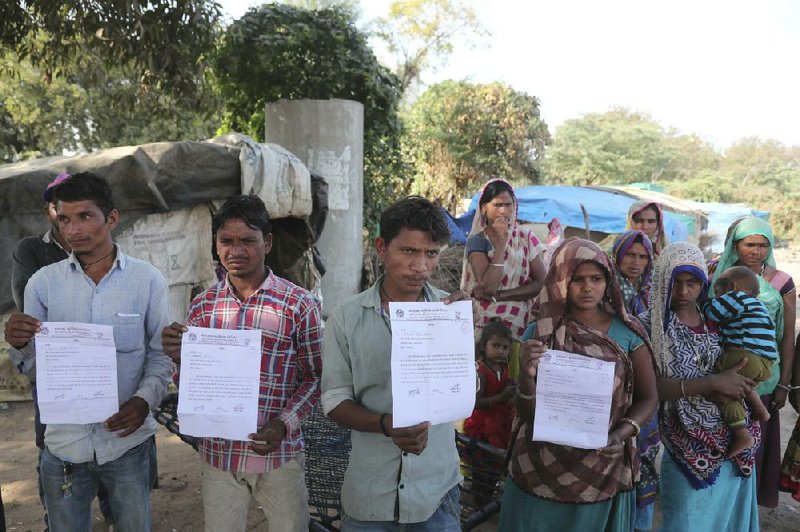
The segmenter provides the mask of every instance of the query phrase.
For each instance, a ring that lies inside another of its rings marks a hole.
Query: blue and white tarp
[[[702,211],[707,215],[708,223],[706,233],[714,238],[708,248],[715,253],[723,252],[724,247],[724,243],[728,228],[732,223],[741,218],[749,216],[756,216],[765,220],[769,220],[769,212],[753,209],[746,205],[741,203],[731,204],[722,203],[689,201],[688,203],[698,210]]]
[[[585,207],[588,214],[591,230],[611,234],[620,233],[625,230],[629,207],[638,200],[622,193],[617,193],[585,187],[549,185],[514,188],[518,204],[518,219],[527,222],[546,224],[557,217],[563,226],[584,229],[585,225],[581,204]],[[670,242],[688,240],[688,230],[683,222],[665,212],[665,229]],[[456,220],[463,232],[468,233],[479,199],[479,192],[474,195],[468,212]]]

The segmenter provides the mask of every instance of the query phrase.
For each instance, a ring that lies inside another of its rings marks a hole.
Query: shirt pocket
[[[113,326],[113,331],[116,350],[121,353],[127,353],[144,349],[144,320],[141,314],[126,314],[118,313],[114,315]]]

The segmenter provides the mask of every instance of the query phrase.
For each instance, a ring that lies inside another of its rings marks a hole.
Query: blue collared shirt
[[[159,406],[173,371],[172,361],[164,354],[161,341],[161,331],[168,323],[168,290],[166,282],[160,272],[150,264],[123,254],[117,245],[117,257],[111,269],[97,285],[86,275],[73,254],[63,261],[42,268],[32,276],[25,290],[25,313],[41,321],[88,323],[113,326],[117,358],[118,397],[120,405],[134,396],[142,397],[152,410]],[[84,424],[48,424],[45,435],[45,444],[51,453],[65,461],[80,463],[96,460],[100,464],[115,460],[134,447],[142,443],[156,432],[157,424],[149,413],[142,426],[124,439],[106,431],[102,423]],[[13,355],[22,361],[22,370],[29,372],[35,369],[35,342],[31,342]]]

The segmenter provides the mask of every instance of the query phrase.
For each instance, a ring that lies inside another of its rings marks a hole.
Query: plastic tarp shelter
[[[724,243],[728,227],[735,221],[741,218],[749,216],[756,216],[765,220],[769,219],[769,211],[755,210],[743,203],[730,204],[722,203],[689,201],[695,208],[702,211],[707,215],[708,221],[707,232],[712,238],[709,248],[713,253],[719,253],[723,251],[724,247]]]
[[[520,221],[545,224],[557,217],[563,226],[584,229],[585,223],[581,205],[585,207],[588,214],[591,231],[612,234],[620,233],[625,230],[628,210],[630,206],[638,200],[623,193],[619,193],[587,187],[552,185],[518,187],[514,189],[518,204],[518,217]],[[687,240],[689,235],[686,225],[670,213],[665,211],[665,228],[670,242]],[[467,234],[478,203],[480,191],[473,196],[468,212],[457,219],[458,226]]]

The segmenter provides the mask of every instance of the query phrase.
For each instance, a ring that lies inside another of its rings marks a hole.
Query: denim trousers
[[[92,532],[91,504],[97,493],[99,482],[106,487],[117,530],[121,532],[146,532],[150,530],[151,516],[149,493],[150,485],[150,451],[153,441],[149,439],[115,460],[101,465],[95,461],[80,463],[64,462],[46,449],[42,453],[40,465],[49,528],[50,532]]]
[[[395,521],[360,521],[344,514],[342,520],[342,532],[461,532],[460,515],[460,485],[455,485],[445,496],[432,516],[425,521],[417,523],[399,523]]]

